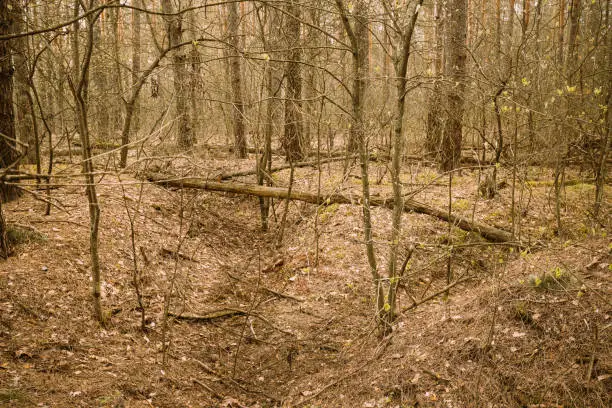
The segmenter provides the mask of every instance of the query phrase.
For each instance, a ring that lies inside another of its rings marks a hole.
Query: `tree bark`
[[[14,68],[12,64],[10,41],[5,40],[0,40],[0,169],[17,169],[18,161],[20,155],[17,149],[13,100],[13,80]],[[0,35],[5,35],[10,33],[12,29],[12,23],[14,16],[10,9],[10,0],[0,0]],[[0,201],[6,202],[18,197],[18,189],[13,186],[2,184],[0,187]]]
[[[77,59],[72,62],[75,68],[74,78],[70,83],[75,102],[77,124],[82,146],[82,169],[86,185],[86,194],[89,206],[90,224],[90,248],[91,270],[91,282],[94,316],[99,323],[104,324],[104,317],[101,304],[101,281],[99,255],[99,232],[100,210],[97,196],[92,155],[92,151],[89,131],[87,101],[86,94],[87,90],[88,76],[94,44],[94,26],[98,20],[100,13],[95,13],[88,16],[87,21],[87,38],[83,61]],[[72,44],[78,51],[78,38]],[[74,59],[79,57],[78,52],[73,54]]]
[[[466,49],[467,21],[467,0],[449,0],[447,12],[449,17],[446,23],[448,27],[448,34],[445,39],[445,49],[448,54],[444,66],[445,74],[448,78],[446,97],[447,101],[447,116],[442,135],[442,145],[440,161],[440,166],[443,171],[450,171],[460,165],[462,136],[462,119],[464,110],[465,76],[467,54]]]
[[[30,164],[37,163],[39,159],[39,142],[35,136],[35,119],[33,115],[33,110],[32,98],[30,94],[30,82],[28,58],[28,41],[27,37],[22,37],[12,41],[14,69],[15,106],[16,132],[17,139],[28,145],[24,161]],[[21,2],[12,0],[13,7],[12,12],[14,16],[12,32],[22,32],[27,31],[27,27]]]
[[[282,143],[288,161],[294,161],[304,159],[303,135],[302,110],[302,79],[300,62],[301,58],[300,27],[300,9],[295,0],[291,0],[287,7],[288,14],[292,16],[287,16],[286,31],[285,35],[287,40],[287,61],[285,71],[286,84],[285,99],[285,112],[284,135]]]
[[[429,97],[426,130],[426,136],[425,149],[427,156],[433,159],[437,159],[440,153],[441,148],[442,130],[443,126],[441,104],[442,100],[441,95],[442,92],[440,76],[442,72],[444,28],[444,22],[443,9],[441,5],[442,0],[436,0],[434,6],[434,36],[433,41],[435,45],[433,53],[433,71],[432,73],[434,78],[433,87]]]
[[[174,76],[173,83],[174,85],[176,113],[178,117],[178,146],[181,148],[189,148],[193,146],[195,141],[190,113],[188,103],[188,73],[186,68],[187,58],[183,48],[175,48],[172,55]],[[169,43],[169,47],[174,47],[178,44],[182,43],[183,24],[183,18],[182,14],[164,16]],[[172,0],[162,0],[161,3],[163,12],[167,14],[171,14],[175,13]]]
[[[403,134],[403,121],[404,117],[407,81],[406,77],[411,48],[412,37],[418,16],[418,12],[424,0],[419,0],[410,17],[410,22],[403,32],[398,33],[400,38],[398,54],[394,59],[396,79],[396,102],[393,122],[392,157],[391,176],[394,202],[393,207],[391,241],[387,272],[390,281],[387,298],[388,310],[385,306],[384,318],[386,323],[385,331],[389,331],[395,318],[396,300],[396,292],[400,277],[397,270],[398,249],[402,224],[401,219],[404,206],[403,202],[401,178],[401,161],[404,143]]]
[[[371,213],[371,200],[369,174],[369,153],[365,134],[364,111],[365,94],[368,83],[367,79],[368,69],[367,13],[368,9],[365,0],[359,0],[352,13],[346,9],[343,0],[336,0],[336,4],[343,26],[351,45],[352,57],[353,82],[351,92],[352,110],[351,127],[349,133],[348,150],[352,152],[359,151],[361,175],[362,197],[363,230],[368,262],[373,281],[376,287],[376,316],[379,317],[384,308],[384,294],[376,258],[373,239]],[[348,16],[351,15],[354,22],[352,26]]]
[[[242,93],[242,84],[241,61],[239,38],[238,33],[240,20],[239,18],[238,3],[234,2],[227,3],[228,11],[228,42],[230,46],[229,70],[232,95],[232,119],[234,134],[234,154],[239,158],[247,158],[247,145],[245,131],[245,111]]]

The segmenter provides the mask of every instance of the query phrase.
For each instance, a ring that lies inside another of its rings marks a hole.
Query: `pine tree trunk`
[[[448,79],[446,98],[446,104],[448,116],[444,125],[440,162],[440,166],[443,171],[449,171],[460,165],[462,137],[462,121],[464,109],[465,78],[466,60],[467,56],[466,49],[467,21],[467,0],[449,0],[448,4],[447,15],[448,34],[445,38],[445,50],[448,54],[444,65],[445,75]]]
[[[227,4],[228,10],[228,32],[229,36],[228,41],[230,45],[229,54],[229,70],[232,95],[232,119],[234,134],[234,154],[239,158],[247,158],[247,145],[245,131],[245,110],[243,102],[242,89],[242,81],[241,64],[240,47],[238,34],[240,21],[238,11],[238,5],[235,1]]]
[[[300,61],[301,60],[300,27],[300,8],[295,0],[291,0],[287,6],[287,10],[290,15],[296,18],[288,16],[286,18],[287,60],[285,71],[286,84],[285,93],[285,113],[284,136],[282,142],[286,157],[288,161],[295,161],[303,159],[304,153],[302,143],[303,132],[302,113],[302,81]]]
[[[178,146],[181,148],[189,148],[193,146],[195,141],[190,113],[188,103],[188,73],[186,68],[187,60],[184,49],[178,48],[172,52],[172,57],[174,78],[173,81],[175,105],[178,125]],[[165,15],[164,19],[170,47],[174,47],[182,42],[183,24],[183,14],[177,14],[171,16]],[[162,11],[167,14],[171,14],[175,13],[172,0],[161,0]]]
[[[13,53],[13,60],[15,72],[14,77],[16,130],[17,139],[28,145],[27,151],[24,161],[30,164],[37,163],[37,158],[39,158],[39,146],[34,127],[35,123],[35,119],[32,114],[33,110],[30,88],[29,67],[27,58],[28,54],[28,41],[27,37],[22,37],[11,41]],[[12,12],[14,17],[12,32],[22,32],[27,30],[26,22],[20,2],[12,2],[13,6]]]
[[[433,89],[429,96],[426,129],[426,135],[425,150],[427,155],[431,158],[437,159],[440,154],[443,122],[442,120],[441,97],[442,91],[440,74],[442,74],[444,27],[444,20],[443,9],[441,5],[442,0],[436,0],[434,6],[434,36],[433,41],[435,45],[433,53],[433,68],[432,73],[434,78]]]
[[[15,120],[13,102],[13,80],[14,68],[12,64],[10,42],[0,40],[0,135],[0,171],[5,171],[7,168],[16,169],[19,156],[15,139],[16,135],[15,126]],[[9,7],[11,0],[0,0],[0,35],[10,34],[12,27],[12,21],[14,16]],[[18,197],[18,190],[14,187],[4,184],[0,184],[0,201],[6,202]]]

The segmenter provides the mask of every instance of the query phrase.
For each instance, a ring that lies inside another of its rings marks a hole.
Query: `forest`
[[[601,0],[0,0],[0,407],[17,407],[424,408],[579,408],[612,407],[612,260],[610,179],[612,64],[611,1]]]

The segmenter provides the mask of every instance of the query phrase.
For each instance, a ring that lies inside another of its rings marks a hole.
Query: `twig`
[[[420,305],[429,301],[437,297],[438,296],[443,294],[453,287],[472,278],[471,276],[468,276],[455,281],[445,287],[439,291],[413,304],[402,309],[401,313],[404,313],[419,306]]]
[[[223,399],[223,396],[222,396],[215,391],[210,387],[202,382],[196,379],[192,378],[192,382],[198,385],[199,385],[206,390],[211,393],[214,397],[219,399]]]
[[[196,263],[200,263],[200,261],[188,255],[186,255],[177,251],[163,247],[162,248],[162,255],[167,256],[176,257]]]
[[[422,369],[422,372],[429,375],[429,376],[433,377],[436,381],[444,383],[448,383],[447,384],[451,382],[451,380],[441,377],[440,375],[430,370],[426,369]]]

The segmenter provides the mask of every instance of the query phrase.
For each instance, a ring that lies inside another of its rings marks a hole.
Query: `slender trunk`
[[[560,0],[559,5],[559,19],[558,36],[557,63],[560,66],[562,66],[564,62],[564,40],[565,20],[566,0]]]
[[[265,9],[264,13],[268,21],[268,31],[266,36],[266,25],[260,14],[261,9],[257,9],[256,13],[259,25],[261,40],[268,59],[265,63],[264,68],[264,76],[266,95],[266,110],[263,133],[264,133],[264,143],[262,153],[257,163],[257,181],[259,185],[264,185],[264,179],[267,185],[271,185],[269,177],[265,177],[266,172],[270,176],[272,168],[272,139],[275,101],[274,100],[275,93],[274,88],[274,79],[272,63],[269,59],[273,48],[270,44],[274,42],[274,15],[272,9]],[[259,197],[261,222],[263,231],[268,231],[268,221],[271,199],[267,197]]]
[[[94,169],[91,144],[88,123],[88,117],[86,93],[87,89],[87,78],[94,46],[94,26],[99,17],[99,13],[94,13],[87,18],[87,37],[84,58],[80,65],[78,60],[73,61],[74,66],[81,68],[71,83],[71,89],[75,100],[77,123],[82,146],[82,169],[86,185],[86,194],[89,206],[90,224],[90,241],[91,279],[94,316],[99,323],[104,324],[105,320],[102,310],[101,301],[101,282],[99,256],[99,232],[100,210],[96,190],[96,183],[94,175]],[[78,53],[73,53],[73,56],[78,57]],[[78,39],[76,43],[78,48]]]
[[[410,54],[412,37],[418,15],[418,11],[424,0],[420,0],[415,7],[410,22],[405,32],[399,33],[401,40],[399,54],[395,58],[396,90],[396,100],[394,116],[394,129],[392,143],[393,152],[392,157],[391,175],[394,201],[390,250],[387,272],[389,279],[389,286],[387,298],[388,307],[384,306],[385,314],[384,318],[388,329],[395,318],[396,300],[396,292],[401,276],[398,276],[397,265],[398,249],[402,225],[401,221],[404,205],[404,200],[402,195],[401,172],[401,161],[404,143],[403,134],[403,122],[405,106],[407,80],[406,76]]]
[[[127,164],[128,152],[128,146],[130,139],[130,134],[137,134],[139,129],[140,109],[140,100],[138,96],[140,87],[139,85],[140,79],[141,63],[141,59],[140,55],[141,51],[141,18],[140,11],[133,9],[131,14],[132,24],[132,45],[131,88],[132,94],[138,95],[132,99],[132,103],[128,102],[124,104],[124,121],[122,130],[121,141],[122,147],[120,157],[120,167],[125,168]],[[134,7],[141,7],[141,0],[133,0]]]
[[[370,202],[369,165],[369,154],[364,126],[364,102],[367,83],[368,62],[367,53],[368,48],[367,39],[367,21],[366,14],[367,8],[364,1],[360,0],[355,7],[353,16],[354,24],[350,23],[346,9],[342,0],[335,0],[346,33],[350,40],[352,51],[352,59],[353,81],[351,93],[352,107],[352,114],[349,138],[349,150],[353,151],[358,150],[360,159],[362,194],[363,230],[367,257],[373,280],[376,286],[376,315],[378,319],[384,311],[386,302],[381,279],[377,264],[373,240]]]
[[[120,22],[120,8],[114,8],[109,10],[111,19],[112,31],[112,50],[113,62],[112,79],[113,101],[110,107],[110,114],[111,114],[109,127],[112,133],[111,138],[114,142],[117,132],[121,129],[122,117],[122,107],[119,101],[121,101],[124,93],[122,78],[121,47],[121,37],[119,24]]]
[[[610,129],[612,122],[612,74],[608,69],[607,78],[607,90],[606,105],[607,109],[604,113],[604,124],[601,141],[601,152],[596,172],[596,183],[595,198],[593,210],[593,217],[598,218],[604,201],[605,185],[607,174],[607,167],[606,165],[610,148]],[[603,65],[609,67],[612,63],[612,36],[608,30],[605,37],[604,46],[607,50],[604,60],[607,64]],[[609,27],[610,21],[610,2],[606,4],[605,17],[605,22],[604,27]]]
[[[131,67],[132,71],[131,80],[132,88],[138,82],[141,66],[141,21],[142,21],[140,12],[136,10],[132,10],[131,19],[132,17],[132,65]],[[135,101],[133,111],[133,117],[132,134],[137,134],[140,126],[140,100],[138,97]],[[133,0],[134,7],[139,7],[141,4],[141,0]]]
[[[198,107],[200,66],[201,61],[197,38],[198,38],[198,33],[196,29],[196,19],[195,13],[191,13],[189,22],[190,26],[190,32],[192,43],[190,49],[189,60],[190,64],[189,79],[190,86],[189,93],[191,116],[193,120],[193,127],[194,137],[197,137],[199,130],[200,124]]]

